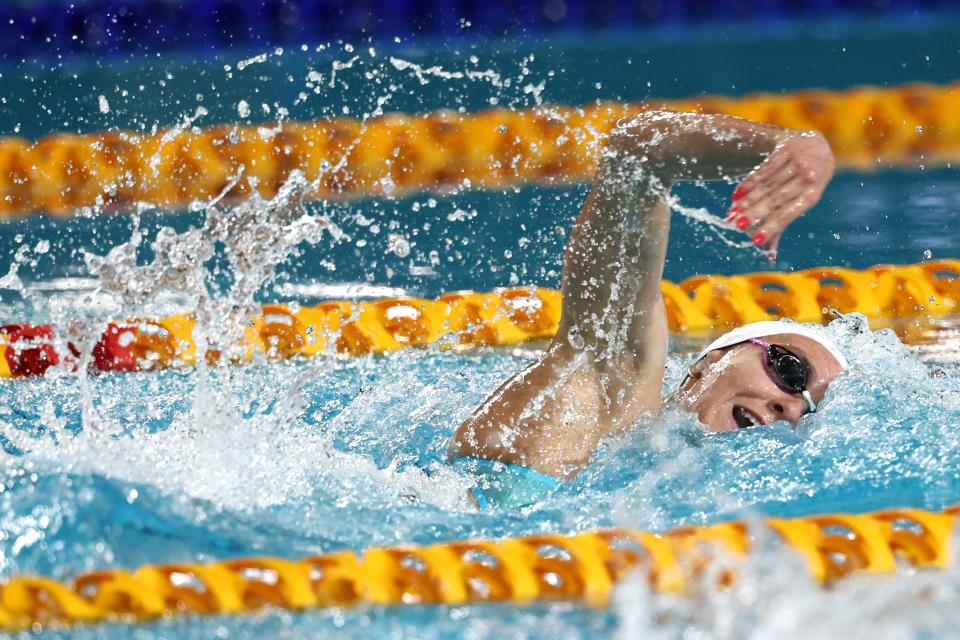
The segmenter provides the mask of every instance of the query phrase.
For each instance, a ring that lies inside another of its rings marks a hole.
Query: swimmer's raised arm
[[[648,166],[648,170],[672,181],[734,179],[746,176],[735,192],[727,221],[743,218],[746,224],[737,226],[756,240],[755,245],[774,252],[781,233],[790,223],[816,204],[833,174],[834,158],[828,143],[820,132],[794,130],[723,115],[661,112],[646,112],[619,124],[611,134],[601,160],[601,167],[607,164],[613,168],[613,175],[597,175],[607,184],[624,185],[619,158],[636,158]]]
[[[817,201],[833,171],[833,157],[820,134],[790,130],[727,116],[649,112],[620,123],[609,135],[590,193],[572,229],[564,256],[563,311],[558,333],[538,362],[504,383],[456,432],[450,446],[450,455],[487,458],[529,467],[558,477],[571,475],[588,462],[601,437],[635,423],[638,417],[659,407],[667,343],[667,326],[660,290],[669,226],[668,194],[673,181],[747,178],[739,188],[733,215],[750,218],[744,230],[761,236],[754,242],[773,251],[783,229]]]
[[[591,192],[572,230],[564,258],[563,289],[563,314],[556,340],[595,354],[595,361],[605,368],[613,365],[631,374],[649,353],[663,350],[665,326],[660,290],[669,225],[667,198],[673,181],[748,178],[738,187],[733,213],[748,220],[745,231],[761,234],[758,243],[769,247],[789,223],[817,201],[833,171],[833,156],[821,134],[787,129],[727,116],[686,113],[647,112],[618,125],[608,138]]]

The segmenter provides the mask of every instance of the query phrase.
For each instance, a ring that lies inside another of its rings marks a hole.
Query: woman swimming
[[[728,116],[648,111],[618,124],[608,137],[590,193],[572,229],[565,252],[562,282],[563,310],[557,334],[538,361],[505,382],[456,430],[448,450],[452,460],[480,476],[473,494],[478,503],[525,504],[586,466],[601,439],[634,426],[640,418],[659,410],[669,335],[660,288],[669,229],[668,195],[673,181],[744,178],[735,191],[726,221],[752,236],[753,243],[774,257],[783,230],[818,201],[835,168],[832,152],[821,134],[766,125]],[[804,413],[815,411],[832,379],[847,365],[842,353],[817,328],[785,322],[763,322],[738,328],[711,344],[690,367],[688,376],[671,398],[712,431],[726,431],[787,420],[795,424]]]

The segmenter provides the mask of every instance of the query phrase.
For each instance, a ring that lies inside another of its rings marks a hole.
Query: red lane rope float
[[[270,359],[327,355],[363,355],[439,343],[441,348],[464,348],[518,344],[549,339],[556,333],[561,313],[560,291],[535,287],[516,287],[485,293],[462,291],[445,294],[434,300],[411,297],[390,298],[358,303],[334,301],[303,307],[269,304],[247,326],[237,361],[248,361],[260,355]],[[712,275],[694,276],[678,284],[663,280],[662,288],[670,329],[675,333],[707,333],[748,323],[786,317],[802,322],[823,323],[833,319],[833,311],[862,313],[871,319],[922,319],[960,313],[960,260],[948,259],[903,266],[879,265],[864,270],[824,267],[789,273],[771,272],[726,276]],[[155,319],[139,319],[110,323],[92,350],[91,368],[102,371],[136,371],[188,366],[195,362],[194,319],[187,314]],[[79,351],[68,341],[62,354],[54,348],[55,329],[48,325],[10,324],[0,326],[0,377],[17,378],[42,375],[53,365],[76,363]],[[207,350],[207,360],[214,364],[220,357],[219,351]]]
[[[20,138],[0,138],[0,218],[39,212],[64,215],[86,206],[120,210],[142,202],[180,208],[194,201],[211,199],[225,189],[241,168],[256,184],[241,180],[231,194],[239,199],[254,189],[271,198],[293,169],[302,170],[309,181],[319,180],[313,198],[338,198],[455,188],[499,188],[532,181],[550,183],[589,180],[600,140],[620,118],[652,108],[723,113],[798,129],[816,129],[826,134],[841,167],[867,169],[894,164],[932,166],[960,159],[960,83],[938,85],[915,83],[888,88],[858,87],[839,92],[815,89],[786,94],[753,94],[741,97],[705,96],[683,100],[631,103],[600,102],[580,107],[557,105],[522,110],[494,109],[469,114],[441,111],[417,116],[390,114],[364,121],[346,118],[283,123],[274,127],[217,125],[206,128],[173,129],[149,134],[126,132],[79,134],[55,133],[33,143]]]
[[[110,621],[137,622],[174,614],[237,615],[270,607],[296,610],[364,605],[462,604],[504,602],[523,605],[535,602],[571,600],[594,606],[606,606],[616,583],[631,571],[641,571],[653,590],[683,594],[694,584],[721,590],[737,579],[735,563],[725,562],[718,571],[708,571],[715,559],[748,555],[755,543],[747,524],[736,521],[714,525],[682,527],[662,534],[622,529],[594,531],[570,535],[547,534],[520,538],[447,542],[426,546],[405,546],[367,549],[364,553],[338,552],[296,560],[267,557],[236,558],[207,564],[185,563],[143,566],[132,571],[120,569],[95,571],[64,582],[38,576],[15,576],[0,582],[0,629],[11,631]],[[915,509],[891,509],[863,515],[830,514],[793,518],[770,518],[765,523],[787,547],[803,558],[811,577],[824,585],[853,573],[895,573],[899,562],[922,568],[946,568],[952,561],[951,543],[960,505],[939,513]]]

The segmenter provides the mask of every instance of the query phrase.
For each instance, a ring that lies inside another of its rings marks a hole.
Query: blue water
[[[707,437],[690,417],[671,410],[605,445],[594,464],[556,494],[522,512],[476,513],[464,496],[471,481],[439,463],[452,430],[494,387],[537,357],[537,346],[459,354],[429,349],[345,360],[325,359],[243,367],[88,377],[63,373],[46,379],[8,382],[0,404],[3,490],[0,494],[0,577],[31,572],[65,578],[95,568],[270,554],[291,558],[342,549],[543,532],[569,532],[613,525],[657,529],[755,514],[792,515],[839,510],[861,511],[896,505],[937,509],[960,501],[960,348],[950,327],[922,350],[904,347],[891,332],[872,333],[854,316],[831,328],[858,362],[832,386],[823,408],[794,431],[783,426]],[[616,605],[605,612],[573,605],[387,608],[174,620],[135,626],[111,625],[59,633],[61,637],[160,638],[225,637],[682,637],[744,637],[761,629],[788,638],[847,634],[850,622],[825,610],[877,611],[857,633],[950,636],[948,590],[960,583],[955,569],[924,582],[887,582],[839,588],[827,598],[788,554],[773,547],[745,571],[745,587],[688,608],[631,584],[618,591]],[[260,300],[333,298],[356,284],[430,296],[458,288],[486,289],[520,283],[558,285],[563,244],[586,188],[578,186],[312,205],[340,226],[350,239],[307,246],[256,294]],[[950,79],[948,27],[891,36],[891,26],[869,33],[751,36],[763,52],[784,48],[797,66],[772,77],[774,63],[721,34],[708,34],[703,41],[614,43],[605,49],[582,44],[543,51],[533,82],[556,67],[558,80],[544,95],[557,101],[787,88],[819,83],[839,87],[866,80]],[[838,175],[819,205],[789,230],[777,269],[839,264],[854,266],[959,256],[960,178],[953,168]],[[273,92],[290,71],[299,91],[307,55],[273,55],[240,84],[224,79],[223,59],[190,65],[180,59],[118,69],[26,69],[44,90],[18,94],[25,102],[0,109],[0,120],[28,135],[63,127],[72,129],[163,124],[215,99],[207,87],[200,102],[196,83],[223,84],[223,103]],[[84,251],[103,254],[131,237],[132,217],[93,215],[60,220],[40,217],[0,225],[0,274],[16,263],[27,290],[0,289],[3,320],[124,316],[176,308],[189,291],[131,309],[97,293],[84,264]],[[710,228],[677,215],[666,273],[672,280],[703,272],[730,273],[769,267],[754,250],[731,248]],[[490,92],[517,103],[529,98],[520,89],[467,89],[434,81],[425,95],[412,80],[395,93],[393,108],[482,105]],[[200,214],[145,212],[139,222],[149,241],[164,224],[183,231],[200,223]],[[681,188],[682,203],[722,212],[730,187]],[[649,88],[641,76],[628,82],[610,70],[627,61],[657,60]],[[238,274],[224,273],[222,251],[207,264],[211,291],[225,292]],[[678,384],[690,356],[676,351],[668,363],[665,391]],[[388,231],[410,242],[409,256],[386,252]],[[97,94],[108,91],[115,110],[94,117]],[[373,96],[354,86],[347,94],[360,113]],[[520,52],[509,51],[493,62],[515,71]],[[235,120],[233,104],[212,109],[212,120]],[[125,88],[133,97],[143,76],[152,82],[128,104],[115,96]],[[715,56],[715,74],[705,81],[707,64],[689,51]],[[53,113],[26,108],[44,99],[55,104]],[[916,50],[938,53],[926,66]],[[849,51],[861,64],[838,64]],[[675,53],[691,64],[668,66]],[[333,91],[317,99],[335,105]],[[154,257],[144,244],[141,263]],[[885,64],[864,65],[868,55]]]
[[[504,193],[467,192],[451,196],[420,195],[389,203],[370,201],[309,206],[328,214],[353,241],[302,246],[301,255],[282,264],[276,279],[257,294],[260,301],[295,300],[305,304],[336,296],[315,286],[360,283],[429,298],[457,289],[491,290],[496,287],[533,283],[559,288],[564,242],[586,193],[586,186],[557,189],[530,187]],[[684,215],[675,215],[664,276],[676,281],[701,273],[729,274],[772,269],[790,270],[829,265],[863,268],[882,263],[903,264],[960,256],[960,235],[943,232],[960,223],[960,181],[955,170],[942,168],[923,172],[889,171],[867,174],[839,173],[819,204],[789,228],[780,246],[778,262],[772,266],[757,249],[731,249],[727,241],[743,242],[743,236],[718,231]],[[131,218],[124,216],[107,216],[96,219],[57,219],[40,216],[0,225],[0,274],[8,270],[23,239],[54,238],[46,253],[30,253],[17,272],[24,281],[46,283],[55,290],[91,287],[82,252],[105,253],[112,247],[131,238]],[[725,212],[731,188],[719,184],[704,188],[681,184],[675,191],[685,205],[700,207],[717,214]],[[40,301],[26,305],[21,292],[0,289],[0,312],[9,319],[49,320],[49,310]],[[140,226],[148,243],[161,227],[169,226],[181,231],[198,224],[199,215],[152,212],[143,215]],[[390,234],[401,234],[409,243],[410,253],[402,257],[387,250]],[[75,312],[104,316],[104,310],[76,302]],[[146,245],[141,253],[145,260],[153,255]],[[470,212],[464,220],[455,215],[456,211]],[[35,291],[42,300],[50,291]],[[394,230],[387,230],[392,220],[398,223]],[[56,283],[63,278],[81,281]],[[228,276],[217,276],[221,286]]]
[[[607,445],[599,460],[557,494],[522,512],[476,513],[462,498],[467,479],[439,467],[431,477],[420,470],[442,454],[452,429],[497,383],[534,357],[500,350],[470,355],[404,352],[388,356],[231,369],[212,375],[212,390],[197,390],[198,372],[103,376],[89,381],[97,425],[77,434],[84,399],[75,380],[13,383],[2,420],[35,432],[35,440],[19,439],[34,452],[7,463],[3,508],[3,575],[32,571],[63,578],[97,566],[132,567],[146,562],[203,560],[253,554],[294,557],[347,548],[541,532],[581,530],[616,525],[653,529],[724,519],[752,512],[785,516],[828,511],[861,511],[893,505],[938,508],[960,501],[960,385],[957,367],[922,364],[890,333],[859,333],[855,318],[834,330],[861,360],[834,385],[821,412],[805,419],[798,434],[784,426],[731,435],[704,436],[689,417],[673,413]],[[393,633],[431,622],[423,637],[447,637],[456,627],[445,608],[272,615],[254,622],[218,618],[146,626],[159,634],[208,636],[224,625],[234,637],[255,637],[289,622],[297,638],[345,625],[341,633]],[[509,610],[512,628],[540,637],[556,637],[530,621],[546,617],[554,628],[580,637],[617,628],[618,616],[560,604],[528,612]],[[462,608],[473,625],[495,625],[504,608]],[[293,420],[285,403],[298,378],[304,403]],[[672,356],[666,388],[676,385],[688,356]]]

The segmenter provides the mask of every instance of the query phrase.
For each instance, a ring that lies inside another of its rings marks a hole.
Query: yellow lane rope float
[[[471,114],[442,111],[417,116],[390,114],[365,121],[346,118],[284,123],[272,127],[219,125],[206,128],[179,128],[149,134],[121,131],[85,134],[56,133],[32,143],[20,138],[0,138],[0,218],[40,211],[63,216],[83,207],[126,208],[142,202],[177,208],[221,194],[241,169],[254,181],[242,180],[232,192],[238,198],[254,189],[271,198],[293,169],[301,169],[309,180],[318,180],[315,198],[335,198],[397,194],[420,189],[497,188],[533,181],[546,183],[580,181],[591,177],[599,141],[621,117],[652,108],[723,113],[789,127],[822,131],[830,141],[841,167],[867,169],[895,164],[932,166],[960,159],[960,83],[937,85],[916,83],[887,88],[859,87],[839,92],[817,89],[785,94],[755,94],[739,97],[705,96],[681,100],[632,103],[599,102],[581,107],[557,105],[520,110],[493,109]]]
[[[263,557],[239,558],[207,564],[180,563],[91,572],[66,583],[43,577],[19,576],[7,579],[0,587],[0,628],[11,631],[49,625],[148,620],[170,614],[241,614],[268,606],[296,610],[364,605],[440,604],[453,605],[487,602],[526,604],[536,601],[573,600],[596,606],[607,605],[613,586],[630,571],[640,570],[657,591],[681,593],[706,576],[712,559],[721,555],[744,556],[755,545],[747,524],[737,521],[707,526],[684,527],[662,534],[620,529],[565,535],[540,535],[513,539],[446,542],[423,547],[370,548],[361,555],[339,552],[297,560]],[[825,584],[852,573],[893,573],[900,562],[923,568],[945,568],[952,562],[951,540],[960,506],[939,513],[913,509],[891,509],[864,515],[834,514],[785,519],[772,517],[765,522],[788,547],[800,555],[813,578]],[[719,589],[736,579],[735,564],[729,564],[710,578]]]
[[[259,354],[270,359],[326,355],[361,355],[439,343],[442,349],[512,345],[549,339],[556,332],[561,312],[561,294],[557,290],[535,287],[516,287],[485,293],[462,291],[445,294],[434,300],[412,297],[389,298],[365,302],[330,301],[311,306],[263,305],[262,314],[252,319],[245,331],[242,360],[251,360]],[[678,284],[663,280],[662,287],[669,326],[674,333],[705,334],[757,321],[788,317],[801,322],[822,323],[834,318],[832,310],[861,313],[872,319],[921,319],[941,317],[960,312],[960,260],[948,259],[903,266],[879,265],[863,270],[823,267],[789,273],[779,272],[751,273],[732,276],[708,275],[691,277]],[[192,365],[195,361],[194,319],[186,314],[156,319],[137,319],[109,324],[93,351],[92,368],[106,371],[154,370]],[[10,324],[0,326],[0,377],[15,378],[42,375],[49,367],[76,359],[76,349],[68,343],[68,352],[57,352],[54,347],[54,329],[49,325]],[[220,359],[219,351],[209,350],[206,358],[212,363]]]

